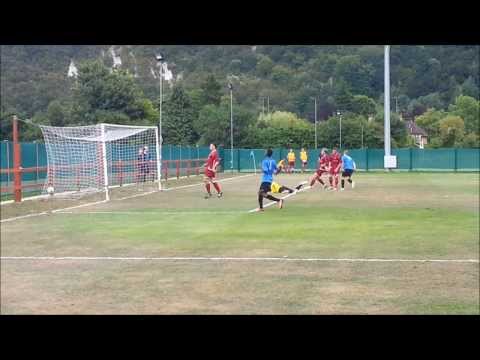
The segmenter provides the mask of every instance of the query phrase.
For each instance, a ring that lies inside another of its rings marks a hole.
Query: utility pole
[[[315,123],[314,125],[315,131],[315,149],[319,148],[318,147],[317,136],[317,100],[315,97],[315,115],[314,119]]]
[[[233,173],[233,86],[230,82],[228,85],[230,92],[230,112],[231,132],[231,169]]]

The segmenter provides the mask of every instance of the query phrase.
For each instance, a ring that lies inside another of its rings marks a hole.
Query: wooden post
[[[21,150],[20,145],[18,141],[18,121],[17,116],[13,115],[13,159],[14,165],[13,163],[14,181],[14,196],[15,202],[21,202],[22,197],[21,178]]]

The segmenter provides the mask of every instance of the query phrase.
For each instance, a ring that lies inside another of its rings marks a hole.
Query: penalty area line
[[[479,263],[479,259],[393,259],[371,258],[300,258],[278,257],[107,257],[67,256],[63,257],[41,256],[26,256],[22,257],[8,256],[3,256],[0,260],[24,260],[47,261],[77,260],[98,261],[263,261],[270,262],[274,261],[291,262],[398,262],[421,263]]]

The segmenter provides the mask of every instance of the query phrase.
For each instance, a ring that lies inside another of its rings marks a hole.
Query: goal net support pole
[[[156,126],[155,129],[155,138],[156,144],[157,172],[157,173],[158,188],[160,192],[162,190],[161,183],[162,160],[161,149],[161,144],[159,144],[159,130]]]
[[[101,124],[101,139],[102,153],[103,173],[104,182],[105,200],[109,202],[109,197],[108,184],[109,184],[108,179],[107,157],[106,146],[105,128],[105,124]]]

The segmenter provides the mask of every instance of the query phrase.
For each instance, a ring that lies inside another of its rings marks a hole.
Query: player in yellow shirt
[[[285,159],[281,159],[278,163],[277,166],[278,172],[276,173],[282,173],[280,172],[285,171],[286,168]]]
[[[302,173],[305,172],[306,166],[307,166],[308,158],[307,152],[306,152],[304,148],[302,148],[300,153],[300,157],[302,164]]]
[[[290,172],[294,171],[296,157],[295,154],[291,148],[288,154],[287,153],[288,167],[288,171],[286,172],[292,173]]]
[[[295,190],[294,190],[283,185],[277,184],[279,183],[273,182],[271,184],[271,192],[274,193],[282,193],[286,191],[287,191],[290,193],[292,193],[301,189],[307,182],[305,181],[295,187]]]

